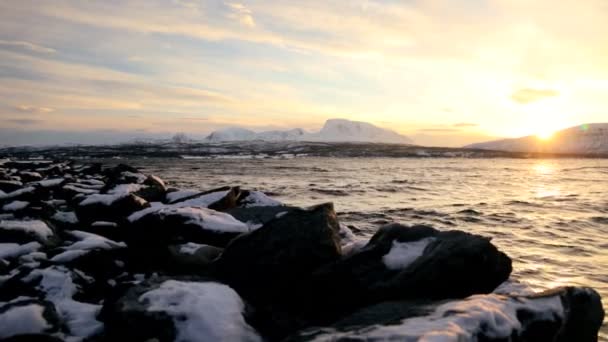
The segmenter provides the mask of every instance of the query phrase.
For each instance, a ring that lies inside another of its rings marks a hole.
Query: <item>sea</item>
[[[325,158],[303,157],[287,159],[144,159],[120,160],[163,178],[175,187],[205,190],[227,185],[262,191],[286,204],[304,206],[333,201],[341,222],[354,227],[358,235],[370,236],[382,225],[393,222],[409,225],[426,224],[442,230],[461,230],[493,238],[492,242],[513,259],[512,281],[519,282],[535,291],[566,285],[591,286],[603,296],[604,309],[608,312],[608,159],[497,159],[419,158]],[[600,334],[600,341],[608,341],[608,325],[605,321]]]

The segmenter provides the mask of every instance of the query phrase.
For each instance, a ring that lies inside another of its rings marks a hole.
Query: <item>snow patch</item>
[[[51,229],[43,221],[37,220],[29,220],[25,221],[15,220],[0,220],[0,229],[7,230],[17,230],[36,235],[39,239],[43,240],[47,239],[54,234]]]
[[[202,191],[191,189],[187,189],[185,190],[181,190],[167,193],[166,195],[166,199],[168,203],[173,203],[185,198],[199,194]]]
[[[15,306],[0,314],[0,338],[6,338],[17,335],[42,333],[51,326],[43,316],[44,309],[41,305],[35,304],[28,304],[30,305]]]
[[[111,205],[115,202],[127,196],[129,194],[121,193],[119,194],[94,194],[87,197],[79,203],[80,206],[84,206],[94,204],[101,204],[107,206]]]
[[[29,205],[29,202],[25,201],[14,201],[10,203],[3,206],[3,210],[6,211],[16,211],[21,210],[25,208]]]
[[[0,259],[13,258],[18,257],[22,255],[31,253],[38,250],[41,246],[41,244],[37,242],[31,242],[29,243],[20,245],[16,243],[0,243]]]
[[[140,296],[139,301],[147,303],[149,312],[163,312],[172,317],[176,328],[176,342],[213,341],[263,341],[256,331],[244,320],[243,314],[245,306],[242,300],[234,290],[226,285],[210,282],[197,283],[168,280],[161,284],[159,288],[147,292]]]
[[[51,179],[43,180],[33,183],[34,185],[38,185],[44,188],[46,188],[58,186],[64,182],[66,180],[63,178],[54,178],[56,179]]]
[[[283,206],[283,204],[276,200],[271,198],[262,192],[258,191],[250,191],[248,196],[241,200],[241,205],[246,208],[253,207]]]
[[[424,251],[428,244],[435,240],[435,238],[430,237],[415,241],[403,242],[393,241],[392,247],[388,254],[383,256],[383,262],[388,269],[394,270],[405,269],[418,258],[423,255]]]
[[[52,217],[54,220],[65,223],[72,224],[77,224],[79,221],[76,215],[73,211],[68,212],[58,211]]]

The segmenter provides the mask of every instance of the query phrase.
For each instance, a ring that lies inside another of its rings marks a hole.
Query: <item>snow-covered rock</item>
[[[471,148],[515,152],[544,153],[583,154],[608,154],[608,123],[599,123],[595,124],[587,124],[570,128],[556,132],[553,136],[546,140],[540,139],[535,136],[530,136],[513,139],[506,139],[474,144],[466,146],[466,148]]]
[[[44,222],[40,220],[0,220],[0,237],[4,237],[4,241],[13,240],[19,241],[30,240],[34,240],[43,243],[47,242],[54,234],[50,227]]]

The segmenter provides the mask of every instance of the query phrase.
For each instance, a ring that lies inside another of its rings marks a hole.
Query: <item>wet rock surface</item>
[[[9,341],[211,341],[259,341],[414,340],[433,338],[449,341],[595,341],[604,316],[599,295],[590,288],[567,287],[540,294],[494,293],[509,278],[512,261],[486,238],[457,230],[438,230],[430,226],[384,225],[372,236],[363,236],[340,224],[331,202],[303,209],[284,205],[260,192],[229,185],[204,191],[173,189],[159,178],[123,164],[114,167],[61,160],[0,160],[0,338]]]

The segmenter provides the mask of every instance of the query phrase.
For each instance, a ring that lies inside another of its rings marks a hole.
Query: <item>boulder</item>
[[[316,270],[310,282],[304,286],[305,290],[300,296],[310,317],[318,323],[322,325],[358,308],[384,301],[394,300],[463,298],[475,294],[491,292],[509,277],[511,270],[511,260],[490,243],[489,239],[459,231],[447,231],[441,232],[427,226],[408,227],[397,224],[392,224],[380,228],[366,246],[354,253]]]
[[[141,210],[150,206],[148,202],[141,198],[132,194],[126,194],[93,194],[88,196],[75,207],[76,214],[79,220],[84,223],[91,223],[97,221],[121,221],[134,212]]]
[[[7,193],[9,193],[20,189],[23,187],[23,183],[19,181],[4,180],[0,180],[0,191]]]
[[[226,285],[210,281],[165,280],[165,281],[149,284],[142,283],[129,289],[115,300],[107,300],[102,310],[101,319],[105,321],[107,340],[134,341],[145,341],[149,340],[194,342],[199,341],[236,341],[253,342],[262,341],[261,337],[246,321],[247,309],[246,305],[235,291]]]
[[[8,243],[26,243],[34,241],[38,242],[46,246],[52,246],[57,244],[59,240],[54,231],[46,222],[39,220],[0,220],[0,241]]]
[[[176,274],[199,274],[213,262],[222,252],[224,249],[208,245],[189,242],[184,244],[168,246],[169,256],[166,269],[171,273]]]
[[[294,300],[293,289],[309,277],[314,270],[328,263],[334,262],[340,258],[340,247],[338,234],[339,224],[332,204],[328,203],[307,209],[295,209],[267,223],[262,227],[250,233],[242,235],[233,240],[214,263],[215,269],[219,277],[246,298],[254,303],[280,303],[288,306]]]
[[[493,294],[472,296],[463,300],[433,302],[428,300],[385,302],[367,307],[339,320],[330,326],[304,330],[290,337],[285,341],[334,341],[338,340],[377,341],[410,341],[429,340],[454,341],[492,341],[563,342],[572,341],[591,342],[597,341],[597,335],[604,317],[601,300],[597,292],[587,288],[566,287],[530,296],[503,295]]]
[[[145,187],[143,187],[134,193],[138,196],[141,197],[150,202],[161,202],[165,198],[167,190],[165,183],[159,178],[155,176],[151,175],[146,178],[144,182]]]

